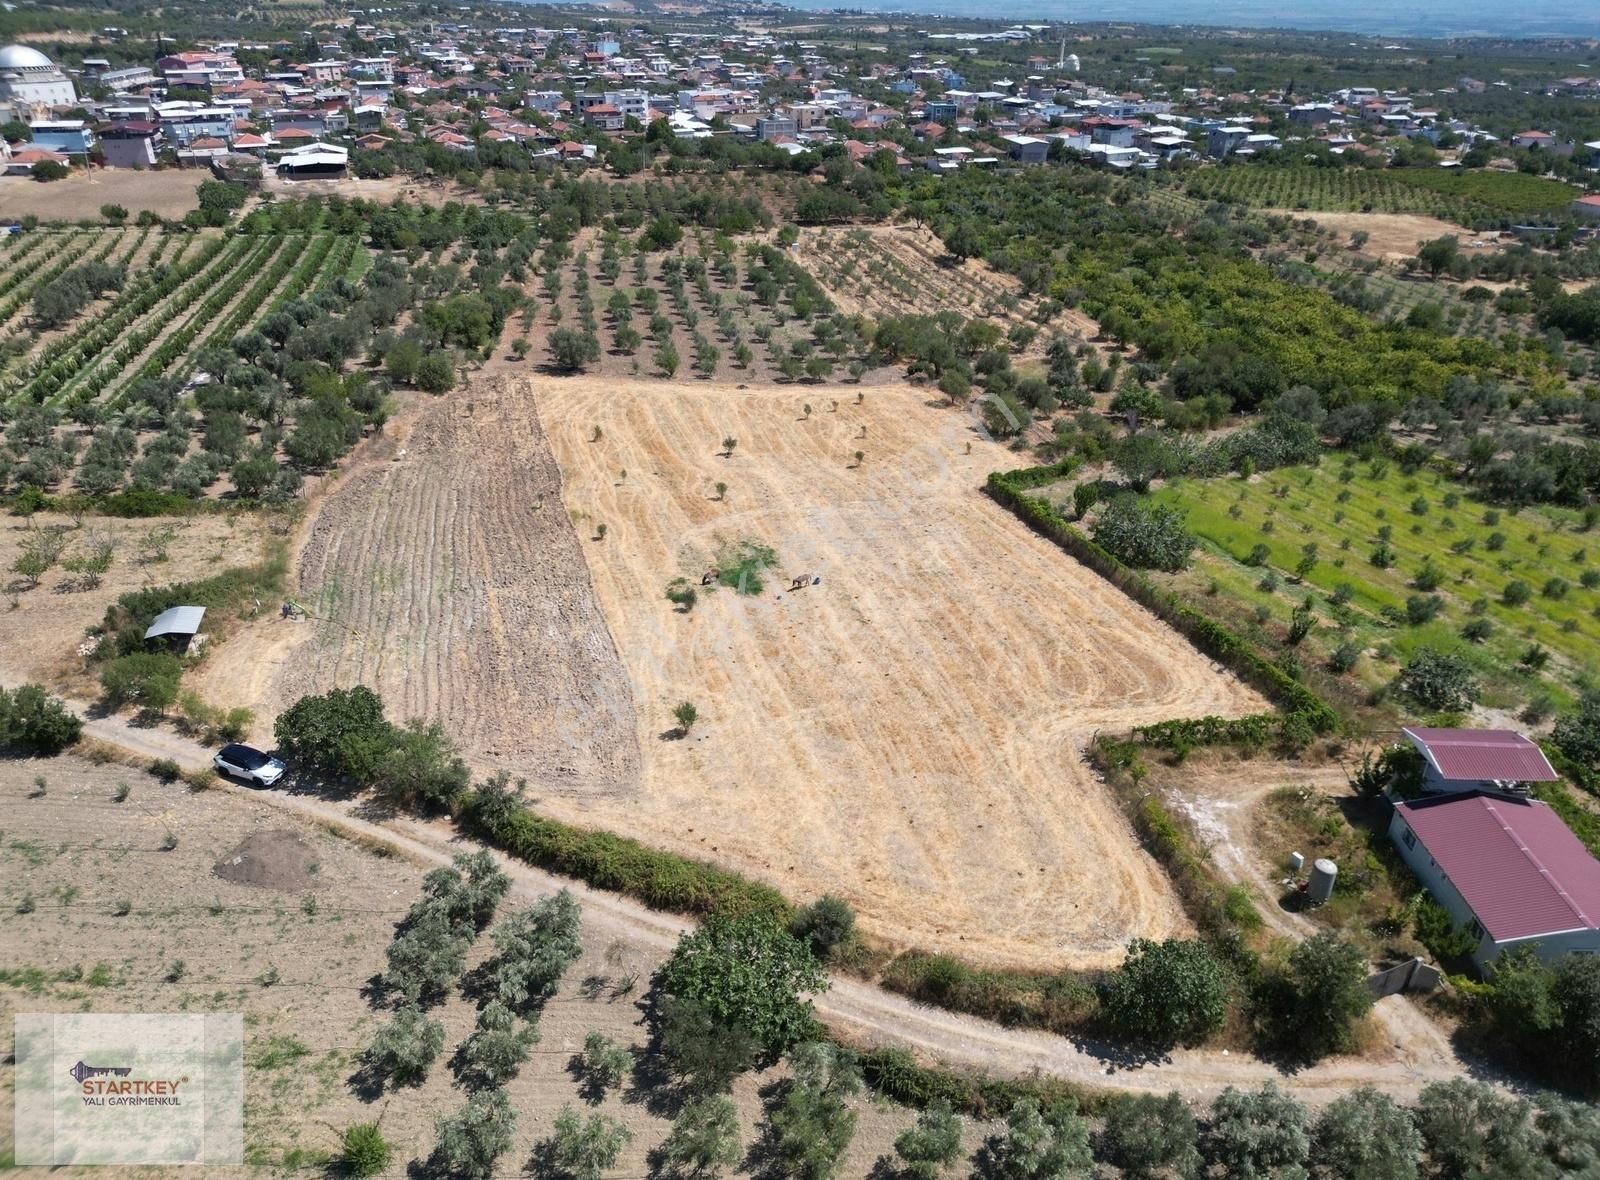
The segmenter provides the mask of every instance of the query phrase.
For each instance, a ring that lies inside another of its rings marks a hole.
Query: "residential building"
[[[1589,221],[1600,221],[1600,195],[1590,195],[1574,199],[1571,208],[1573,213],[1580,218]]]
[[[798,130],[796,122],[791,116],[783,114],[773,114],[758,118],[755,123],[755,137],[759,140],[765,141],[780,137],[794,137]]]
[[[1230,154],[1242,146],[1251,134],[1249,127],[1231,126],[1211,127],[1207,132],[1207,155],[1213,158],[1222,158]]]
[[[40,150],[56,152],[71,157],[87,157],[95,148],[97,140],[94,130],[84,120],[43,120],[29,123],[33,146]]]
[[[1007,135],[1000,138],[1008,145],[1008,153],[1012,159],[1022,163],[1033,164],[1043,163],[1048,159],[1049,141],[1045,139],[1026,135]]]
[[[1550,962],[1568,953],[1600,953],[1600,864],[1547,804],[1541,802],[1484,792],[1472,792],[1397,804],[1388,832],[1401,858],[1457,926],[1477,940],[1470,958],[1482,969],[1507,948],[1532,945],[1541,959]]]
[[[621,131],[624,126],[624,115],[618,108],[608,103],[603,102],[588,105],[583,112],[585,125],[607,132]]]
[[[125,122],[108,126],[98,132],[98,136],[101,156],[107,166],[126,168],[152,167],[157,162],[161,133],[155,123],[143,120],[130,120]]]
[[[604,97],[605,102],[620,111],[624,117],[631,117],[643,125],[649,121],[650,95],[642,89],[625,89],[605,92]]]
[[[296,68],[307,84],[313,86],[334,82],[344,78],[347,67],[345,62],[332,60],[323,60],[304,64]]]
[[[136,66],[127,68],[108,70],[102,73],[95,79],[97,83],[113,91],[121,93],[140,89],[154,84],[156,80],[156,73],[148,67]]]
[[[231,140],[234,133],[235,113],[231,108],[209,107],[198,103],[177,102],[158,105],[156,109],[157,120],[165,138],[173,147],[184,148],[195,138],[210,137]]]
[[[185,86],[208,87],[242,81],[244,77],[243,71],[231,53],[212,51],[178,52],[158,59],[156,68],[168,86]]]
[[[1527,130],[1513,135],[1510,140],[1510,145],[1514,148],[1539,148],[1550,149],[1555,145],[1555,137],[1551,133],[1538,130]]]
[[[394,80],[394,63],[392,57],[358,57],[349,62],[349,73],[352,78],[378,79],[390,82]]]

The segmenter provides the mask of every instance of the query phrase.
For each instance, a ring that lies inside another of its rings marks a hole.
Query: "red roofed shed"
[[[1507,730],[1445,729],[1407,726],[1402,732],[1423,757],[1425,765],[1423,789],[1433,792],[1458,792],[1481,789],[1506,789],[1523,783],[1556,781],[1558,777],[1541,749],[1524,735]]]

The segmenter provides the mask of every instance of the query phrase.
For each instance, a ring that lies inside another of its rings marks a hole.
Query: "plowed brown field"
[[[457,737],[476,764],[529,774],[541,791],[618,792],[637,783],[639,763],[632,700],[603,618],[596,608],[576,539],[560,505],[557,471],[520,380],[480,381],[469,393],[425,405],[403,448],[360,469],[329,495],[311,525],[297,564],[300,595],[312,614],[306,637],[282,660],[273,694],[279,709],[307,693],[364,683],[382,694],[392,716],[438,718]]]
[[[855,904],[868,931],[891,941],[998,963],[1085,966],[1114,962],[1130,936],[1165,936],[1185,927],[1171,890],[1080,756],[1090,734],[1172,716],[1253,711],[1263,702],[1109,585],[1031,533],[977,491],[986,472],[1017,460],[908,386],[867,388],[864,403],[784,390],[569,379],[539,382],[536,397],[599,600],[634,688],[643,761],[639,795],[625,800],[548,800],[551,811],[752,871],[802,898],[833,891]],[[698,578],[724,543],[747,538],[774,547],[780,562],[760,596],[705,592],[691,614],[678,614],[662,595],[672,577]],[[702,717],[685,740],[672,739],[672,705],[693,700]],[[822,583],[790,593],[791,576],[817,574]],[[724,436],[739,440],[731,458],[719,455]]]

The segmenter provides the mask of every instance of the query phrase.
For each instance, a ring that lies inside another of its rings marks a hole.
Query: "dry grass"
[[[224,514],[138,520],[87,517],[77,529],[69,518],[55,513],[39,513],[30,520],[0,515],[0,568],[7,586],[0,604],[0,680],[38,680],[78,696],[94,696],[99,690],[77,651],[87,628],[102,621],[106,608],[122,594],[138,589],[210,577],[226,569],[253,564],[261,555],[259,532],[250,518],[235,518]],[[82,590],[76,577],[57,567],[30,590],[10,570],[31,529],[63,529],[67,535],[66,558],[96,537],[106,537],[114,543],[113,564],[97,589]],[[172,529],[166,560],[140,560],[156,555],[151,536]],[[208,631],[223,620],[208,619]]]
[[[168,219],[179,219],[198,206],[196,188],[211,176],[206,169],[180,169],[153,171],[122,169],[98,169],[87,172],[75,169],[67,179],[43,184],[26,178],[0,178],[0,214],[9,217],[36,216],[43,220],[101,220],[100,207],[106,204],[119,204],[128,209],[131,218],[146,209]]]
[[[1259,698],[1213,668],[1167,627],[1014,521],[976,491],[986,472],[1016,459],[908,386],[878,386],[833,405],[799,392],[571,379],[541,389],[537,403],[563,473],[562,494],[581,536],[607,535],[584,545],[597,594],[635,691],[643,768],[639,799],[589,805],[551,797],[550,810],[751,871],[801,898],[836,891],[858,906],[867,930],[890,943],[951,952],[988,964],[1097,965],[1115,961],[1129,936],[1169,934],[1187,927],[1166,881],[1080,758],[1090,734],[1178,714],[1250,711]],[[691,614],[678,614],[663,596],[669,579],[698,580],[726,544],[743,539],[773,547],[780,561],[762,594],[705,593]],[[676,703],[695,701],[702,717],[686,740],[667,740]],[[819,575],[822,583],[791,594],[791,577]],[[731,458],[719,454],[724,436],[739,440]]]
[[[473,1025],[475,1006],[455,995],[432,1012],[446,1027],[446,1048],[424,1085],[363,1100],[347,1084],[384,1013],[369,1006],[361,989],[382,967],[394,924],[419,894],[423,870],[398,857],[381,857],[240,791],[191,793],[180,783],[164,785],[141,773],[66,757],[46,762],[0,761],[0,808],[7,817],[0,866],[0,962],[10,974],[0,986],[0,1020],[21,1009],[36,1012],[228,1011],[244,1013],[246,1034],[246,1159],[279,1172],[313,1168],[337,1149],[337,1133],[352,1122],[378,1120],[396,1152],[387,1176],[404,1176],[408,1162],[431,1151],[434,1118],[458,1109],[463,1099],[445,1062]],[[499,1162],[502,1175],[520,1172],[563,1104],[583,1105],[567,1063],[594,1030],[639,1053],[647,1042],[639,999],[657,954],[592,937],[540,1020],[541,1041],[507,1092],[519,1117],[513,1147]],[[214,865],[248,838],[267,832],[290,834],[311,851],[311,888],[290,892],[230,882],[216,875]],[[599,1110],[624,1122],[635,1135],[613,1174],[639,1177],[670,1127],[671,1105],[646,1082],[644,1091],[606,1097]],[[914,1116],[906,1110],[860,1099],[860,1125],[841,1174],[863,1176]],[[735,1089],[746,1144],[754,1140],[762,1109],[757,1089],[775,1078],[771,1072],[742,1078]],[[238,1169],[184,1169],[198,1180],[236,1176]],[[0,1065],[0,1100],[9,1101],[13,1069]],[[490,950],[488,937],[481,937],[468,963],[475,966]],[[48,794],[33,799],[35,774],[47,776]],[[503,903],[502,914],[532,899],[520,892]],[[25,892],[35,899],[32,914],[14,913]],[[133,789],[125,802],[112,801],[119,781]],[[166,978],[178,958],[186,970],[176,984]],[[175,849],[159,850],[168,831],[179,839]],[[132,907],[123,917],[112,913],[124,896]],[[260,978],[275,967],[279,982],[264,986]],[[982,1130],[969,1126],[969,1151]]]

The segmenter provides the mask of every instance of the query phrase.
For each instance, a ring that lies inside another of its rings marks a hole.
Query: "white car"
[[[214,766],[220,772],[229,776],[250,781],[264,787],[273,786],[286,772],[286,765],[280,760],[252,747],[241,744],[229,744],[214,756]]]

